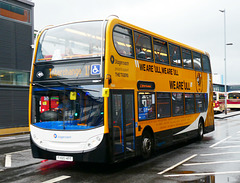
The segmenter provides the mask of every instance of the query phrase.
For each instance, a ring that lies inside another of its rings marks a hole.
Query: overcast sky
[[[92,19],[103,19],[109,15],[118,15],[120,19],[148,30],[175,40],[208,52],[210,55],[213,73],[216,73],[224,75],[224,14],[219,11],[220,10],[226,9],[226,15],[227,43],[233,43],[233,46],[227,46],[227,84],[240,84],[240,60],[238,56],[240,57],[240,0],[123,0],[119,1],[113,0],[31,0],[35,3],[34,14],[34,19],[35,29],[38,30],[47,25],[55,25],[68,22]]]

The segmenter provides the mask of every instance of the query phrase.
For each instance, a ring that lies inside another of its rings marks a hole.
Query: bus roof
[[[174,40],[161,35],[150,31],[140,27],[134,25],[126,22],[122,20],[115,17],[112,17],[108,19],[109,23],[109,25],[112,24],[118,24],[123,25],[127,27],[135,30],[139,32],[153,36],[155,38],[157,38],[168,42],[185,48],[194,51],[198,52],[205,55],[209,56],[209,53],[196,48],[190,46],[180,42]],[[53,25],[45,27],[41,30],[41,32],[47,29],[53,28],[56,27],[73,23],[87,22],[92,21],[104,21],[102,20],[85,20],[81,21],[78,21],[70,22],[53,26]]]

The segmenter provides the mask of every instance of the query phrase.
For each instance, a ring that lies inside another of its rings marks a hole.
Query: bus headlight
[[[98,135],[96,136],[95,136],[89,139],[87,143],[87,148],[90,148],[88,149],[93,148],[94,148],[98,145],[99,145],[102,139],[102,135]]]

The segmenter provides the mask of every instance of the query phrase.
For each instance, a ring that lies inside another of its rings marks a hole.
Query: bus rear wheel
[[[142,138],[142,158],[145,159],[149,159],[151,157],[153,149],[153,139],[151,134],[147,131],[143,133]]]
[[[199,121],[198,128],[198,139],[200,142],[203,138],[204,132],[204,126],[202,121]]]

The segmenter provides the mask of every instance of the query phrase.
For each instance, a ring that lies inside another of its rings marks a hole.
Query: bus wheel
[[[153,146],[153,140],[151,134],[147,131],[143,133],[142,138],[142,157],[143,159],[147,159],[151,157]]]
[[[203,138],[204,132],[204,126],[202,121],[203,120],[199,121],[198,128],[198,140],[200,140],[200,142]]]

